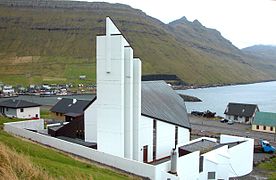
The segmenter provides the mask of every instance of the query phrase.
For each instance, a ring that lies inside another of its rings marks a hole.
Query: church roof
[[[163,81],[147,81],[142,83],[142,98],[141,107],[142,115],[158,120],[173,124],[190,129],[191,128],[184,101],[172,88]]]

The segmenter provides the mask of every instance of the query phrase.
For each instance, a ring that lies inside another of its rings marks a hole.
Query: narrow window
[[[266,126],[263,126],[263,130],[266,130]]]
[[[10,108],[6,108],[6,111],[10,110],[8,109]]]
[[[56,112],[56,116],[60,115],[58,114],[60,113]]]
[[[178,126],[175,126],[175,149],[178,143]]]
[[[20,112],[24,112],[24,109],[22,108],[21,107]]]
[[[203,172],[203,168],[204,156],[200,156],[199,165],[199,172]]]
[[[256,129],[259,129],[259,125],[256,125]]]
[[[270,131],[273,131],[273,127],[270,127]]]
[[[234,118],[234,120],[238,120],[238,116],[235,115]]]
[[[156,148],[156,143],[157,139],[156,141],[157,136],[156,138],[157,131],[156,124],[156,120],[153,120],[153,161],[157,160],[156,159],[156,152],[157,146]]]

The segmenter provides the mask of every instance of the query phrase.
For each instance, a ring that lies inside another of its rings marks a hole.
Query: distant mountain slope
[[[272,61],[276,62],[276,46],[268,45],[253,45],[255,46],[246,47],[248,48],[243,48],[242,51],[251,55],[258,56],[256,57],[261,57],[268,60],[272,60]]]
[[[94,2],[90,3],[86,2],[31,0],[0,0],[0,81],[23,84],[36,83],[56,83],[67,82],[80,83],[79,75],[86,75],[86,84],[95,81],[95,53],[96,35],[104,33],[105,17],[110,16],[115,22],[133,47],[135,55],[141,58],[143,62],[143,74],[175,74],[186,82],[190,83],[201,84],[247,82],[272,79],[276,79],[276,73],[272,71],[266,71],[266,67],[257,63],[253,66],[250,58],[224,38],[218,31],[206,28],[197,21],[190,22],[183,18],[167,24],[149,16],[140,10],[134,9],[126,5]]]

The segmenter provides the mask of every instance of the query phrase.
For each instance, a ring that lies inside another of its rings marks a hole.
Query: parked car
[[[228,120],[227,124],[229,125],[233,125],[234,123],[234,121],[232,120]]]
[[[276,147],[271,146],[269,142],[265,140],[260,140],[259,144],[255,145],[254,146],[254,150],[255,154],[257,152],[274,153],[276,151],[275,148]]]
[[[226,123],[230,120],[226,119],[221,119],[220,122],[222,123]]]

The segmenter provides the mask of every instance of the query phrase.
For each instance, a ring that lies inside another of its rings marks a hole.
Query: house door
[[[246,123],[249,122],[249,117],[246,117],[245,120]]]
[[[143,162],[146,163],[148,162],[148,145],[144,146],[143,147]]]

